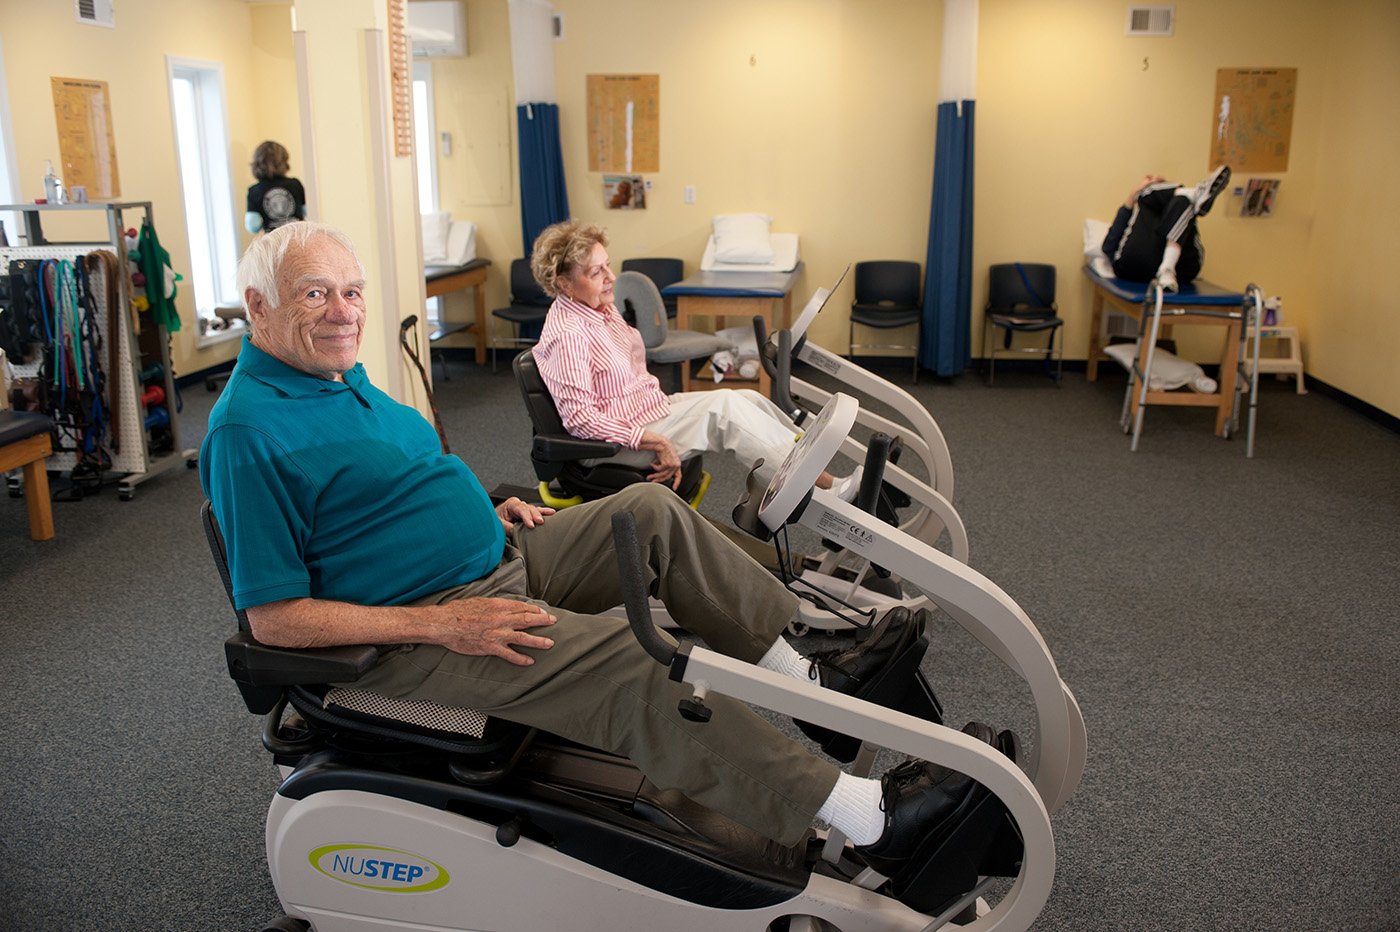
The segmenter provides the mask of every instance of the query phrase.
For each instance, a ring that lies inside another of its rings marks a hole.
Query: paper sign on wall
[[[120,197],[120,190],[108,85],[105,81],[72,78],[52,77],[51,81],[62,168],[61,176],[67,188],[86,187],[89,199],[104,200]]]
[[[1282,172],[1287,171],[1297,77],[1297,68],[1255,68],[1251,69],[1218,69],[1211,146],[1210,167],[1227,163],[1236,174],[1243,172]]]
[[[587,75],[589,170],[594,172],[653,173],[659,172],[659,75]]]

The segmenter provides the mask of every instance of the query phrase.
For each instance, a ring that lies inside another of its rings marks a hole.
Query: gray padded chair
[[[693,360],[705,359],[722,350],[735,350],[734,344],[723,338],[696,331],[670,329],[663,299],[659,290],[651,279],[641,272],[625,271],[618,276],[614,286],[614,301],[620,313],[631,316],[642,337],[648,362],[682,367],[679,391],[688,390],[690,364]]]

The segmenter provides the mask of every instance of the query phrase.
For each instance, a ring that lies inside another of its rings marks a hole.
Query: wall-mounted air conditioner
[[[463,3],[458,0],[417,0],[407,3],[406,34],[410,41],[413,55],[417,57],[458,57],[467,55],[466,15]]]

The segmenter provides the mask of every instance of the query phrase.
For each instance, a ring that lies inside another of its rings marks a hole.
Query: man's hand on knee
[[[557,619],[542,608],[531,603],[499,598],[468,598],[432,607],[439,632],[433,641],[457,653],[474,656],[495,656],[521,666],[533,664],[534,658],[520,652],[521,648],[545,650],[553,646],[553,639],[528,633],[528,629],[554,624]]]
[[[555,509],[545,506],[537,506],[526,502],[516,497],[512,497],[507,499],[496,508],[496,512],[506,530],[511,530],[517,521],[524,524],[526,528],[532,528],[542,523],[546,517],[555,514]]]

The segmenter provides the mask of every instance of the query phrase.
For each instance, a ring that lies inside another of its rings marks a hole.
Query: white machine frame
[[[695,701],[715,692],[824,727],[967,774],[996,796],[1013,819],[1023,844],[1019,872],[995,906],[985,903],[986,879],[932,917],[877,891],[886,879],[871,869],[841,871],[850,881],[815,870],[798,896],[751,910],[715,907],[666,894],[581,860],[524,834],[504,838],[501,825],[373,789],[379,784],[316,787],[317,773],[292,770],[274,798],[266,822],[267,857],[278,895],[289,915],[312,923],[317,932],[380,932],[387,928],[529,932],[551,928],[586,930],[663,928],[676,932],[757,932],[788,916],[792,932],[811,932],[832,927],[844,932],[932,932],[974,908],[976,919],[951,927],[971,932],[1014,932],[1029,929],[1050,896],[1056,859],[1050,816],[1078,786],[1086,757],[1083,717],[1032,622],[1010,597],[974,570],[812,484],[848,435],[859,410],[855,400],[838,392],[785,460],[758,504],[757,519],[772,530],[794,520],[847,544],[863,556],[897,570],[1027,681],[1037,710],[1036,755],[1019,766],[998,750],[959,731],[748,664],[693,644],[671,653],[672,677],[692,686]],[[826,861],[851,868],[843,839],[833,831],[822,852]],[[644,606],[628,612],[640,638]],[[646,606],[645,592],[629,592],[628,605]]]
[[[951,554],[963,564],[969,561],[969,542],[965,525],[953,505],[954,473],[948,444],[931,413],[907,391],[860,366],[803,339],[834,289],[818,288],[789,330],[796,358],[824,372],[868,398],[891,409],[904,423],[881,416],[861,406],[856,423],[901,439],[905,448],[921,460],[929,477],[927,484],[893,463],[886,466],[885,481],[909,496],[919,506],[900,526],[901,531],[934,545],[944,530],[948,531]],[[820,410],[831,400],[833,393],[794,376],[788,379],[792,396]],[[864,462],[867,446],[848,436],[840,451],[857,462]],[[776,343],[777,333],[769,341]]]

